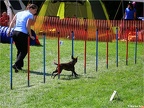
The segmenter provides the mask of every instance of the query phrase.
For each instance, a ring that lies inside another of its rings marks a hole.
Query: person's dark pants
[[[13,39],[15,43],[15,45],[17,49],[17,58],[15,64],[18,68],[20,68],[24,66],[24,61],[23,61],[26,55],[27,55],[28,47],[28,34],[23,33],[18,31],[14,31],[13,34]]]

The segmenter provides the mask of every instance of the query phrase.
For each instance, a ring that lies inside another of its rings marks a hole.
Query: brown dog
[[[55,63],[53,64],[57,65],[55,72],[54,70],[51,77],[54,75],[53,79],[54,78],[56,78],[54,77],[61,73],[63,69],[69,71],[73,72],[72,73],[72,77],[74,73],[75,77],[77,77],[78,74],[75,72],[75,68],[74,65],[76,64],[78,57],[74,58],[73,56],[71,57],[72,59],[73,60],[67,63],[62,63],[58,65],[59,64]],[[58,73],[59,70],[60,73]],[[53,74],[56,73],[55,75]]]

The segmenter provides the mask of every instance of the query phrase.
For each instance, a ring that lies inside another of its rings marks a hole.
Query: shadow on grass
[[[60,76],[60,80],[72,80],[81,79],[79,78],[83,76],[79,75],[76,77],[71,75],[67,75],[61,74]],[[43,75],[44,75],[44,73],[42,72],[34,71],[30,71],[30,74]],[[45,77],[46,76],[51,76],[51,73],[45,73]],[[26,73],[29,71],[27,70],[21,70]],[[57,78],[58,78],[58,76],[54,77]],[[53,76],[52,77],[53,79]]]
[[[85,78],[96,79],[96,77],[92,76],[86,76],[86,74],[84,75],[80,75],[80,73],[77,77],[70,75],[60,74],[60,80],[76,80],[81,78],[81,77]],[[43,75],[44,75],[44,73],[42,72],[34,71],[30,71],[30,74]],[[45,73],[45,77],[46,76],[50,76],[51,78],[51,73]],[[21,70],[26,73],[27,72],[29,71],[27,70]],[[57,78],[58,78],[58,76],[54,77]],[[52,78],[53,80],[53,75]]]
[[[61,78],[61,77],[60,78],[60,80],[75,80],[80,79],[81,75],[78,75],[77,77],[70,75],[66,75],[62,74],[59,76],[63,76],[65,76]]]
[[[39,47],[43,47],[43,45],[41,44],[39,45],[30,45],[32,46]]]
[[[113,102],[123,102],[123,100],[119,97],[115,98],[114,97]]]
[[[87,75],[89,74],[82,74],[80,75],[79,73],[77,77],[73,76],[70,74],[71,75],[60,74],[60,80],[76,80],[82,78],[95,79],[98,77]],[[43,72],[35,71],[30,71],[30,74],[41,75],[43,76],[44,74]],[[45,76],[49,76],[53,79],[53,76],[51,77],[52,74],[50,73],[46,73],[45,72]],[[22,72],[26,73],[29,71],[27,70],[22,70]],[[58,79],[58,75],[54,78],[54,79]]]
[[[44,73],[42,72],[34,71],[30,71],[30,74],[43,75],[44,75]],[[51,74],[47,73],[45,73],[46,76],[51,76]],[[28,70],[21,70],[24,72],[28,72]]]

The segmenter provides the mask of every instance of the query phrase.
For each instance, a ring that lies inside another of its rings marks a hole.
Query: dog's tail
[[[55,65],[58,65],[58,63],[54,62]]]

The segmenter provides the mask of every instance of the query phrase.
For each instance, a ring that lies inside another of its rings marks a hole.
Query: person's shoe
[[[18,71],[18,69],[16,65],[12,65],[12,68],[15,69],[16,74]]]

